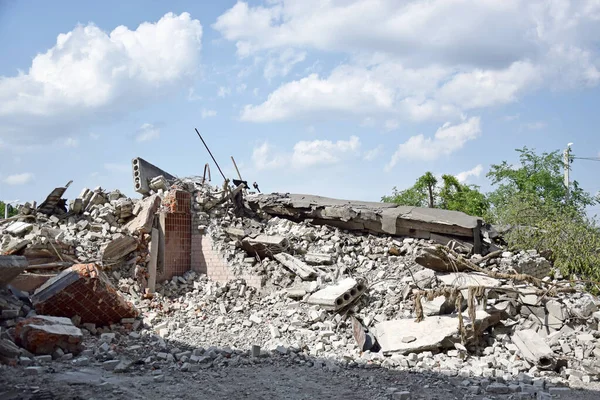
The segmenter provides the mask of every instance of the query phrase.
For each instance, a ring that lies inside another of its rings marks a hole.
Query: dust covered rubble
[[[415,293],[420,290],[443,288],[469,278],[473,273],[441,274],[424,268],[414,262],[418,250],[433,243],[420,239],[376,236],[260,215],[255,219],[237,217],[227,205],[217,206],[216,190],[187,179],[183,185],[194,194],[194,210],[201,224],[192,228],[211,235],[216,249],[235,273],[263,276],[262,289],[249,286],[240,278],[222,285],[192,271],[159,285],[153,298],[144,298],[143,291],[131,272],[134,266],[147,262],[148,234],[127,231],[123,225],[134,216],[138,201],[127,199],[118,192],[107,193],[99,189],[81,196],[82,200],[94,198],[78,213],[59,217],[36,214],[36,223],[3,230],[3,251],[16,249],[15,241],[27,241],[20,251],[41,248],[49,252],[59,243],[61,255],[75,261],[101,260],[102,251],[112,241],[124,235],[133,235],[141,246],[107,272],[118,290],[142,312],[142,318],[104,327],[81,324],[74,315],[73,322],[82,332],[84,349],[78,354],[66,353],[58,347],[50,356],[57,365],[72,366],[97,365],[114,372],[135,371],[155,371],[158,381],[163,371],[178,370],[186,371],[263,362],[288,362],[335,371],[348,367],[365,368],[381,367],[419,372],[430,371],[462,378],[468,393],[474,396],[480,393],[508,394],[561,391],[564,385],[578,385],[597,380],[600,372],[599,317],[597,298],[579,291],[550,298],[536,295],[527,284],[504,279],[497,280],[498,287],[512,288],[513,293],[488,291],[487,306],[501,312],[502,318],[483,332],[476,346],[463,347],[455,334],[448,343],[440,343],[425,351],[383,353],[360,349],[354,337],[350,315],[357,317],[377,337],[375,325],[397,319],[415,320]],[[1,334],[5,356],[15,359],[31,373],[42,373],[49,358],[13,346],[15,326],[24,319],[34,317],[36,313],[23,300],[6,293],[0,301],[2,311]],[[260,234],[283,237],[285,245],[270,251],[285,252],[303,261],[317,272],[316,280],[305,281],[270,257],[257,257],[243,249],[243,240]],[[346,277],[365,282],[369,290],[349,307],[338,313],[306,303],[312,294]],[[539,340],[547,344],[558,361],[554,371],[541,369],[523,355],[523,351],[513,342],[514,331],[533,330]],[[523,272],[525,267],[548,268],[549,262],[532,250],[513,254],[506,252],[479,265],[487,270],[497,272]],[[454,310],[439,296],[424,305],[427,317],[446,316]],[[416,339],[407,335],[400,340],[408,342]]]

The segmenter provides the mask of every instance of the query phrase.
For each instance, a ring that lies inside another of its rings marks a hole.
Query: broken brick
[[[26,319],[18,323],[15,330],[15,335],[16,343],[34,354],[43,355],[49,355],[60,349],[65,353],[79,354],[83,350],[82,341],[83,336],[81,330],[73,325],[73,323],[67,318],[41,315]]]
[[[32,302],[38,314],[58,316],[70,318],[76,315],[80,316],[82,323],[93,323],[99,326],[106,326],[120,321],[124,318],[137,317],[137,312],[131,303],[127,302],[110,283],[107,276],[94,264],[77,264],[65,270],[38,289],[32,297]]]

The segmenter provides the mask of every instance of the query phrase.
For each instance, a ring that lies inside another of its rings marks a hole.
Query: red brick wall
[[[261,284],[261,278],[257,276],[247,275],[237,276],[230,270],[221,253],[213,248],[213,243],[209,235],[195,234],[192,237],[192,269],[197,272],[206,274],[210,280],[222,283],[238,278],[244,279],[248,285],[255,287],[260,288]]]
[[[174,194],[174,201],[170,207],[172,212],[168,212],[165,217],[165,238],[164,269],[159,278],[160,281],[170,279],[174,276],[180,276],[191,269],[191,253],[192,249],[191,226],[191,196],[189,192],[177,190]]]

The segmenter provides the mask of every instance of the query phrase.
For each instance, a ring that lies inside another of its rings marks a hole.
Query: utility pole
[[[573,143],[568,143],[567,147],[564,152],[563,154],[564,174],[564,184],[566,188],[566,201],[568,204],[570,197],[570,179],[569,175],[570,167],[570,161],[571,157],[570,155],[571,147]]]

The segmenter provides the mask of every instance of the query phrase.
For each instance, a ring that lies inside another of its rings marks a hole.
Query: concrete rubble
[[[585,292],[584,287],[573,283],[568,291],[541,291],[535,285],[511,277],[522,273],[558,286],[566,285],[549,261],[534,251],[500,252],[482,232],[481,220],[463,215],[372,203],[345,202],[297,195],[250,195],[245,200],[255,217],[242,217],[222,187],[213,187],[198,178],[177,179],[154,169],[146,184],[136,181],[146,198],[131,200],[118,191],[86,190],[68,205],[55,191],[41,213],[31,204],[23,206],[19,218],[0,224],[1,252],[28,260],[21,277],[42,273],[55,276],[24,292],[17,287],[18,276],[7,280],[8,287],[0,288],[0,362],[22,368],[40,367],[50,358],[55,365],[96,366],[111,372],[153,370],[190,372],[236,365],[251,365],[266,359],[287,359],[291,364],[322,368],[330,372],[381,367],[393,370],[435,373],[462,379],[471,396],[485,393],[523,398],[526,392],[560,395],[561,391],[600,379],[599,299]],[[180,236],[177,249],[187,249],[187,268],[168,247],[169,219],[191,224],[191,245]],[[445,243],[480,270],[446,268],[449,261],[428,250],[442,241],[436,234],[451,238]],[[391,391],[386,398],[410,398],[404,391]],[[186,269],[168,276],[170,265]],[[196,256],[195,243],[202,244]]]

